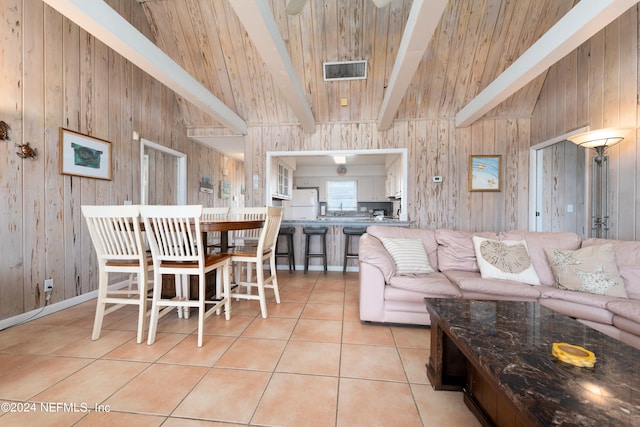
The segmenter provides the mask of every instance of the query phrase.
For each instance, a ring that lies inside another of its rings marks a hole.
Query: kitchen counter
[[[360,226],[365,227],[371,225],[400,226],[403,227],[409,227],[413,222],[390,218],[386,218],[380,219],[364,217],[320,217],[315,220],[283,220],[281,225],[294,226],[352,226],[356,227]]]
[[[413,221],[402,221],[398,219],[387,218],[379,220],[367,217],[324,217],[324,219],[308,220],[283,220],[281,226],[291,226],[295,228],[294,241],[295,264],[297,270],[303,270],[304,262],[304,255],[305,237],[302,230],[305,226],[325,226],[329,229],[326,236],[327,242],[327,253],[328,269],[332,271],[342,271],[343,266],[344,240],[343,227],[366,227],[370,225],[377,225],[407,227],[411,225]],[[311,258],[309,268],[311,270],[322,270],[321,258]],[[320,238],[313,238],[311,242],[311,252],[320,252]],[[354,260],[349,260],[347,271],[358,271],[358,263]],[[278,269],[289,269],[285,258],[278,257]],[[351,249],[357,251],[359,239],[353,239]],[[279,244],[283,245],[285,241],[281,238]]]

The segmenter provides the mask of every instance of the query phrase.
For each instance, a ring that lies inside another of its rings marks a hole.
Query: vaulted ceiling
[[[190,136],[245,134],[247,125],[299,124],[308,132],[313,132],[317,123],[344,122],[360,123],[376,121],[380,130],[388,129],[394,120],[429,118],[456,118],[456,123],[465,126],[483,115],[518,117],[530,117],[545,77],[547,68],[633,5],[637,0],[393,0],[379,8],[372,0],[307,0],[297,16],[285,12],[289,0],[139,0],[151,29],[150,42],[99,0],[44,0],[174,90],[182,108]],[[323,61],[367,60],[368,74],[365,80],[326,82],[323,78]],[[117,9],[119,2],[106,0]]]
[[[413,1],[395,0],[385,7],[377,8],[371,0],[309,0],[299,16],[285,14],[286,0],[273,0],[268,3],[316,122],[323,123],[336,121],[361,122],[377,120]],[[522,54],[573,7],[573,0],[539,0],[519,1],[497,0],[459,0],[448,2],[397,110],[396,119],[452,117]],[[277,78],[271,74],[231,5],[234,0],[139,0],[143,5],[157,45],[249,124],[279,124],[300,122],[279,89]],[[491,114],[515,116],[530,116],[544,78],[543,74],[500,105]],[[367,80],[328,82],[323,81],[322,62],[367,59],[369,68]],[[183,102],[185,121],[192,127],[220,126],[214,119],[189,103]],[[340,106],[340,98],[347,98],[348,106]]]

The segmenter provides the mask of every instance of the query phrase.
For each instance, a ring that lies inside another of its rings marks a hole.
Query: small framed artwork
[[[230,183],[227,181],[221,181],[220,184],[220,198],[223,199],[229,199],[230,197]]]
[[[497,192],[501,191],[501,155],[471,155],[469,158],[469,191],[492,191]]]
[[[212,194],[214,191],[213,185],[210,178],[206,177],[202,177],[201,179],[200,186],[200,192]]]
[[[62,128],[60,128],[59,142],[60,148],[60,172],[63,174],[108,180],[112,179],[111,173],[112,158],[111,143],[107,141]]]

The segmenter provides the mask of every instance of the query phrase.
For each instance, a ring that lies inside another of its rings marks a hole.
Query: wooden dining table
[[[220,232],[220,248],[221,252],[227,252],[229,248],[229,231],[244,230],[260,228],[264,227],[265,220],[261,219],[253,219],[249,220],[200,220],[200,230],[203,235],[203,242],[207,242],[207,232]]]
[[[220,248],[221,252],[227,252],[229,249],[229,231],[254,229],[263,227],[265,222],[263,219],[241,220],[231,220],[224,219],[220,220],[200,220],[200,231],[202,235],[203,242],[207,242],[207,233],[212,232],[220,232]],[[216,274],[213,272],[207,275],[205,287],[208,299],[215,297],[215,282]],[[165,297],[175,291],[175,285],[173,276],[168,275],[163,278],[162,292]],[[199,291],[197,277],[193,276],[190,281],[190,299],[197,299]],[[141,224],[143,231],[145,224]]]
[[[263,228],[265,221],[264,219],[236,220],[221,219],[219,220],[200,220],[200,231],[203,238],[203,242],[207,243],[207,232],[220,232],[220,246],[221,252],[227,252],[229,248],[229,231],[244,230]],[[141,222],[141,228],[144,232],[144,223]]]

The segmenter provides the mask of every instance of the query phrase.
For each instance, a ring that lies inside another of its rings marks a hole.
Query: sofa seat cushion
[[[426,307],[424,304],[424,298],[429,297],[436,298],[443,297],[443,295],[432,294],[428,293],[411,291],[393,287],[388,285],[384,287],[384,302],[385,310],[389,307],[391,303],[419,303],[426,312]]]
[[[547,307],[556,312],[573,318],[595,322],[600,324],[609,325],[613,325],[613,313],[607,309],[590,305],[582,304],[570,301],[552,298],[542,298],[538,300],[539,304]]]
[[[628,333],[635,335],[640,339],[640,324],[638,321],[630,320],[629,318],[617,315],[613,315],[613,325],[617,328]],[[633,343],[629,345],[634,345]]]
[[[544,232],[522,231],[509,231],[500,234],[500,240],[523,240],[526,242],[529,255],[542,285],[552,286],[555,282],[555,278],[546,256],[545,251],[546,248],[569,250],[574,250],[579,248],[581,244],[581,239],[577,234],[568,232]]]
[[[592,307],[607,309],[607,305],[612,301],[618,300],[618,298],[610,296],[587,293],[544,286],[545,287],[541,287],[542,291],[541,299],[555,299],[561,301],[566,301]]]
[[[590,238],[582,241],[582,247],[587,247],[597,245],[612,244],[618,270],[624,282],[627,295],[630,299],[640,300],[640,241],[625,241],[594,238]]]
[[[481,277],[481,273],[457,270],[451,270],[443,273],[449,280],[464,291],[470,291],[490,295],[507,296],[519,299],[527,299],[527,300],[539,298],[541,294],[538,286],[529,285],[514,281],[497,279],[486,279]]]
[[[615,300],[609,301],[606,305],[607,308],[616,315],[632,320],[640,324],[640,301],[636,300],[617,299]]]
[[[388,287],[422,293],[424,297],[434,297],[457,298],[461,298],[461,293],[447,278],[443,273],[433,273],[425,276],[395,276],[391,278]]]
[[[475,250],[472,238],[475,236],[493,239],[497,239],[497,234],[493,232],[475,232],[477,233],[448,230],[446,229],[439,229],[435,231],[435,237],[439,246],[437,251],[438,267],[439,271],[459,270],[476,272],[480,271],[476,258]]]

